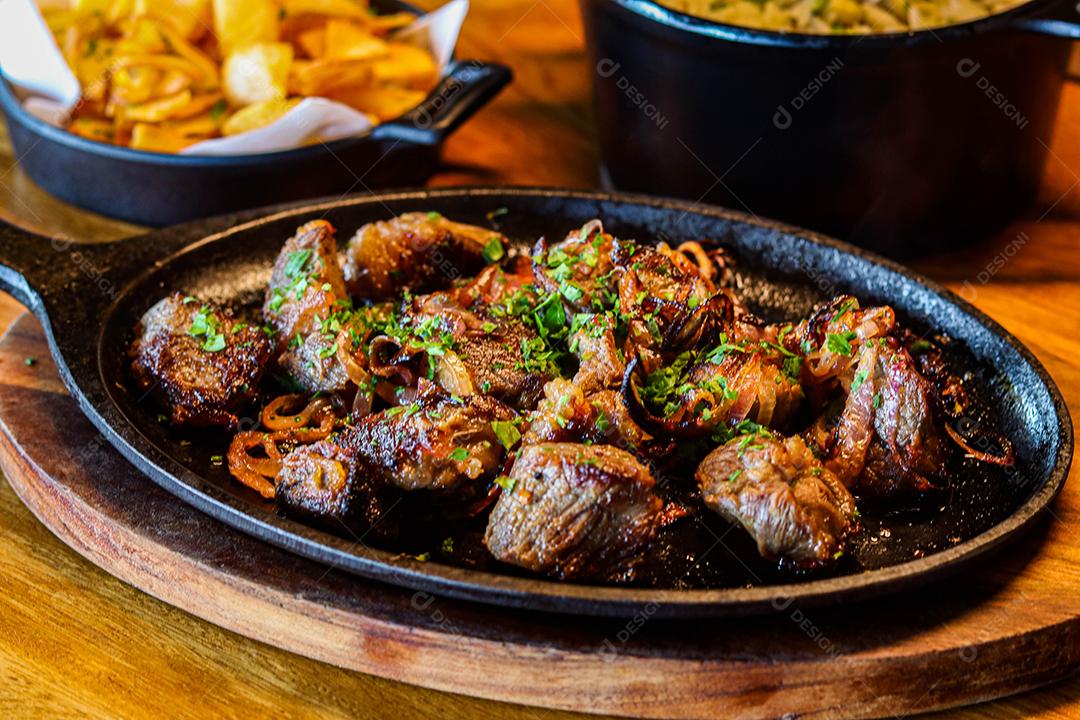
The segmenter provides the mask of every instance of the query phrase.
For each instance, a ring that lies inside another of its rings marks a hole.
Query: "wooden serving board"
[[[103,569],[169,604],[243,635],[334,665],[431,688],[538,707],[642,717],[896,716],[982,701],[1042,685],[1068,675],[1080,665],[1080,570],[1075,529],[1080,511],[1080,485],[1067,485],[1053,512],[1055,516],[975,569],[922,590],[846,608],[802,610],[792,603],[774,617],[728,621],[663,621],[650,618],[655,609],[645,605],[635,621],[580,619],[492,608],[381,585],[298,558],[229,529],[169,496],[131,467],[94,430],[61,385],[36,320],[24,314],[0,341],[0,465],[20,498],[55,535]]]

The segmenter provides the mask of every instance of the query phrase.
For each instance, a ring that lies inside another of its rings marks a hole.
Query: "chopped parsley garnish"
[[[462,447],[456,447],[449,455],[450,459],[456,462],[463,462],[469,458],[469,453],[467,449]]]
[[[858,302],[854,299],[850,299],[844,302],[832,318],[833,323],[850,311],[856,309]]]
[[[222,350],[226,347],[225,337],[221,331],[221,322],[209,306],[204,305],[192,316],[192,322],[187,332],[191,337],[202,338],[200,348],[207,352],[217,352]]]
[[[499,237],[493,234],[484,247],[482,253],[485,260],[489,263],[493,263],[502,259],[505,255],[505,250]]]
[[[853,393],[858,391],[865,381],[868,375],[868,371],[864,370],[860,370],[855,375],[851,384],[851,392]]]
[[[826,338],[826,348],[831,352],[846,356],[851,356],[852,352],[852,347],[851,342],[857,338],[857,334],[852,331],[844,333],[829,333]]]
[[[504,492],[512,492],[516,484],[516,479],[503,475],[501,475],[495,478],[494,483],[500,487]]]
[[[521,436],[520,432],[513,422],[507,421],[492,421],[490,424],[499,442],[505,449],[509,450],[519,441]]]
[[[220,99],[210,108],[209,113],[210,119],[215,122],[220,120],[228,109],[228,105],[225,99]]]
[[[295,278],[300,276],[308,262],[312,254],[312,249],[305,249],[290,253],[287,257],[285,269],[285,275],[289,278]]]

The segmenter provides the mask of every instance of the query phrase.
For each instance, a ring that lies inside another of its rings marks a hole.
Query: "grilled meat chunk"
[[[135,380],[141,388],[151,391],[169,406],[173,423],[197,426],[220,426],[235,430],[238,422],[237,413],[254,397],[259,382],[272,353],[271,342],[259,328],[236,321],[229,310],[214,307],[175,293],[158,302],[145,313],[136,328],[136,338],[129,351]]]
[[[386,517],[396,501],[397,490],[373,475],[356,449],[330,440],[325,440],[298,448],[285,457],[275,483],[275,500],[285,514],[340,533],[344,527],[352,536],[372,535],[381,538],[392,536],[396,525]]]
[[[748,420],[764,426],[783,429],[799,409],[803,398],[802,389],[782,355],[770,348],[725,342],[703,353],[685,352],[673,361],[646,376],[639,388],[634,373],[637,361],[629,367],[624,381],[623,396],[632,416],[649,432],[686,438],[699,437],[712,433],[718,428],[735,425]]]
[[[845,536],[854,521],[855,503],[851,495],[835,475],[821,464],[801,438],[758,437],[751,446],[740,440],[733,440],[711,452],[700,464],[695,474],[705,504],[728,520],[745,528],[755,540],[762,556],[806,567],[827,563],[843,550]]]
[[[354,450],[362,459],[371,477],[406,490],[468,491],[479,487],[481,479],[491,476],[500,468],[504,453],[491,422],[512,422],[516,416],[513,410],[494,399],[482,396],[452,398],[429,386],[421,392],[415,403],[396,407],[369,416],[341,435],[340,444]]]
[[[344,266],[345,280],[351,293],[356,296],[371,300],[389,299],[398,296],[404,288],[417,292],[425,292],[449,286],[452,280],[476,271],[484,265],[484,247],[498,243],[501,249],[509,241],[500,233],[481,227],[454,222],[436,213],[422,213],[412,212],[384,221],[373,222],[361,227],[349,242]]]
[[[606,389],[618,389],[621,385],[626,365],[621,351],[617,348],[614,330],[615,321],[611,314],[598,314],[578,315],[574,325],[575,329],[570,338],[569,348],[578,356],[579,367],[574,379],[574,384],[586,392]]]
[[[455,293],[439,292],[414,298],[402,314],[399,327],[388,329],[388,335],[377,340],[372,356],[372,370],[380,376],[397,378],[399,382],[411,386],[416,377],[429,376],[448,392],[457,395],[485,394],[522,409],[535,404],[550,374],[526,362],[525,351],[537,338],[536,331],[516,318],[479,313],[463,306]],[[482,313],[484,307],[474,306]]]
[[[717,292],[712,282],[701,274],[695,264],[686,256],[662,243],[655,247],[625,244],[616,244],[615,262],[621,271],[618,283],[618,303],[620,312],[628,319],[628,345],[640,360],[643,371],[653,372],[664,363],[664,353],[671,343],[665,341],[672,330],[681,330],[679,321],[695,308],[706,305]]]
[[[873,306],[862,308],[857,299],[849,295],[840,295],[819,309],[808,319],[794,325],[790,323],[774,326],[779,343],[789,351],[801,356],[801,381],[811,395],[821,400],[826,393],[837,389],[857,361],[861,348],[869,341],[884,338],[896,330],[895,312],[889,306]]]
[[[318,329],[319,320],[327,318],[334,312],[336,303],[347,298],[341,270],[337,263],[337,248],[333,227],[328,221],[316,220],[301,226],[293,237],[286,242],[276,259],[263,306],[263,317],[275,328],[279,351],[284,351],[296,335],[303,335]]]
[[[869,341],[863,346],[849,384],[848,396],[836,427],[833,443],[827,464],[848,487],[861,496],[876,500],[889,499],[902,500],[933,488],[933,479],[941,474],[944,455],[934,418],[930,383],[918,372],[910,355],[894,338]]]
[[[586,394],[577,383],[557,378],[544,385],[544,397],[530,416],[530,424],[522,439],[522,445],[558,442],[570,442],[608,444],[624,448],[635,454],[650,457],[664,453],[668,448],[666,444],[660,444],[632,420],[616,390],[601,390]]]
[[[502,492],[489,518],[484,542],[497,560],[563,579],[621,582],[632,581],[663,521],[663,503],[654,492],[654,480],[647,469],[626,451],[603,445],[587,446],[574,443],[547,443],[523,447],[510,473],[509,488]]]
[[[341,334],[351,319],[350,303],[346,295],[342,273],[337,263],[337,247],[333,228],[328,222],[319,220],[302,225],[292,239],[287,241],[277,258],[263,308],[264,319],[276,330],[278,365],[306,392],[342,393],[352,389],[349,375],[338,351],[342,346]]]
[[[538,290],[543,294],[561,296],[563,301],[572,313],[601,311],[611,309],[615,302],[614,288],[617,280],[612,256],[615,240],[610,234],[605,233],[599,221],[594,220],[577,230],[571,232],[564,240],[549,246],[543,237],[536,244],[533,251],[533,273]]]

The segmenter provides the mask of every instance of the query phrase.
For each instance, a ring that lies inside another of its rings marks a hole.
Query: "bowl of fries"
[[[36,182],[61,198],[104,214],[143,224],[160,225],[277,202],[423,181],[434,170],[442,140],[510,81],[510,70],[497,64],[437,58],[438,52],[415,39],[418,11],[394,0],[247,0],[72,0],[41,7],[41,13],[81,92],[61,122],[51,123],[28,111],[12,85],[0,81],[0,100],[19,162]]]

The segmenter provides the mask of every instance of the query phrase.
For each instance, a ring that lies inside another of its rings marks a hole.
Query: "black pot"
[[[901,35],[828,36],[778,33],[723,25],[673,11],[646,0],[581,0],[594,83],[596,110],[607,179],[616,187],[719,203],[822,230],[893,255],[977,238],[1011,219],[1034,196],[1047,155],[1071,43],[1069,38],[1080,37],[1079,16],[1072,0],[1037,1],[979,21]]]
[[[502,65],[471,60],[453,61],[441,81],[421,105],[400,118],[377,126],[368,135],[332,141],[281,152],[221,157],[152,153],[91,141],[46,124],[25,111],[6,82],[0,77],[0,108],[4,111],[14,152],[25,171],[40,187],[73,204],[105,215],[144,225],[161,226],[275,203],[396,186],[421,184],[436,169],[442,142],[511,80],[511,71]],[[375,4],[386,11],[420,12],[400,0],[381,0]]]

